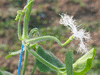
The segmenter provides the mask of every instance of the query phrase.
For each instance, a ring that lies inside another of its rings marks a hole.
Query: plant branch
[[[18,27],[18,36],[19,40],[22,40],[21,31],[21,26],[20,25],[22,17],[24,13],[23,11],[22,11],[19,18]]]
[[[28,6],[27,7],[25,14],[24,21],[24,26],[23,35],[24,39],[26,39],[28,35],[28,26],[30,15],[32,8],[33,2],[30,1],[33,1],[31,0],[28,1],[31,2]]]
[[[42,41],[48,40],[52,40],[56,41],[59,45],[64,46],[68,44],[68,43],[74,39],[74,36],[71,36],[66,42],[62,44],[56,37],[52,36],[40,36],[42,37],[37,37],[32,39],[28,39],[27,38],[26,43],[32,43],[32,42],[36,43]]]
[[[44,64],[51,68],[52,69],[56,71],[57,71],[59,70],[60,69],[55,66],[51,64],[47,61],[44,59],[33,50],[30,48],[28,48],[28,51],[33,55],[40,61]]]
[[[34,75],[33,74],[37,66],[36,63],[35,64],[30,75]]]
[[[25,73],[26,68],[27,64],[28,56],[28,52],[29,51],[25,50],[25,57],[23,66],[21,74],[22,75],[26,74]]]

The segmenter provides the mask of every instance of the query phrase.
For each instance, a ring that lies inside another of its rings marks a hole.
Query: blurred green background
[[[59,24],[60,16],[60,14],[65,13],[66,13],[71,16],[73,16],[77,23],[79,25],[87,31],[89,31],[91,35],[91,40],[89,40],[90,49],[93,48],[97,49],[96,50],[96,55],[93,62],[92,69],[85,75],[100,75],[100,0],[35,0],[33,4],[33,6],[30,18],[29,26],[29,30],[35,27],[39,28],[40,35],[51,35],[57,37],[62,43],[68,39],[71,35],[71,32],[65,27],[64,26]],[[26,4],[26,0],[0,0],[0,69],[8,71],[14,74],[15,75],[17,74],[17,70],[18,66],[19,55],[13,56],[11,58],[7,59],[5,59],[5,56],[10,52],[19,50],[21,47],[21,41],[18,40],[17,31],[17,26],[18,22],[14,20],[16,16],[17,12],[17,10],[22,10],[23,8]],[[40,43],[43,47],[45,49],[49,50],[54,53],[54,55],[58,58],[63,62],[64,62],[64,54],[69,50],[73,50],[74,52],[74,57],[73,61],[75,62],[82,54],[81,53],[77,53],[78,45],[79,41],[74,40],[67,45],[68,46],[63,47],[59,46],[56,42],[50,41],[44,41]],[[34,63],[34,57],[30,54],[29,53],[29,57],[27,69],[25,75],[29,75],[32,70]],[[48,73],[41,73],[37,68],[34,75],[56,75],[56,74],[52,72]],[[21,27],[23,27],[23,20],[22,18]],[[23,66],[23,61],[22,64]]]

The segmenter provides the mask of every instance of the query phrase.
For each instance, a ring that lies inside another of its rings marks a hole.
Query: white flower
[[[83,52],[81,53],[85,53],[89,50],[88,49],[86,45],[88,44],[84,42],[84,38],[85,40],[89,40],[90,39],[90,35],[89,32],[85,32],[85,30],[81,29],[79,31],[78,27],[80,26],[77,26],[75,20],[73,20],[73,16],[68,16],[67,14],[63,14],[59,16],[61,16],[60,22],[59,20],[59,23],[64,25],[65,26],[69,29],[70,29],[75,39],[80,40],[79,49],[77,50]]]

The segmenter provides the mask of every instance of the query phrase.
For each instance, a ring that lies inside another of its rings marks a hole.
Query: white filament
[[[73,20],[73,16],[68,16],[67,14],[63,14],[59,16],[61,16],[61,18],[59,22],[59,23],[64,25],[65,26],[69,29],[70,29],[73,35],[76,40],[80,40],[79,49],[77,50],[83,53],[86,53],[88,50],[87,43],[84,42],[84,38],[85,40],[89,40],[90,39],[90,35],[89,32],[84,32],[86,31],[82,29],[78,29],[79,26],[77,26],[75,20]]]

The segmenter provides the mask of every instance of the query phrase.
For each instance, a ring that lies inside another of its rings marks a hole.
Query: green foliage
[[[77,60],[73,65],[73,70],[75,75],[83,75],[87,72],[89,71],[87,70],[90,70],[92,63],[92,61],[94,57],[96,52],[95,53],[95,49],[90,50],[87,54],[86,54]]]
[[[4,75],[3,74],[0,70],[0,75]]]
[[[8,55],[4,58],[7,59],[14,55],[20,54],[21,50],[20,50],[13,52],[9,52],[9,55]],[[23,49],[23,51],[24,51],[24,50]]]
[[[58,73],[58,75],[64,75],[65,74],[66,75],[66,72],[64,66],[65,68],[64,64],[63,64],[58,60],[60,59],[58,59],[49,51],[43,50],[41,46],[37,46],[36,44],[32,45],[31,44],[31,48],[32,48],[36,49],[37,54],[36,52],[35,54],[35,51],[31,50],[30,49],[30,48],[28,48],[29,52],[33,54],[32,55],[36,57],[36,64],[40,71],[43,72],[47,72],[52,70],[53,69],[55,68],[50,67],[50,64],[56,68],[58,68],[58,70],[56,70]],[[87,54],[86,54],[75,62],[73,65],[73,71],[74,74],[77,75],[84,75],[91,67],[93,58],[94,58],[95,53],[95,49],[90,50]],[[67,71],[68,75],[70,73],[73,73],[71,72],[69,72],[69,70],[72,70],[71,66],[72,62],[72,54],[73,53],[69,52],[65,54],[65,58],[66,70],[68,70],[68,72]],[[13,52],[9,55],[6,57],[12,56],[10,55],[15,55],[20,53],[20,51],[16,51],[18,52]],[[43,63],[44,62],[46,63]]]
[[[73,51],[68,51],[65,55],[65,63],[66,67],[67,75],[73,75],[73,66],[72,68],[73,60]]]
[[[3,71],[7,71],[11,68],[8,67],[0,66],[1,70]]]
[[[44,59],[53,65],[59,68],[62,68],[64,66],[60,61],[60,60],[55,57],[50,51],[45,50],[44,51],[40,45],[37,49],[37,53]],[[47,72],[52,70],[47,66],[45,64],[41,63],[41,60],[40,62],[37,58],[36,61],[37,66],[41,72]]]
[[[0,69],[0,75],[14,75],[12,74],[11,73],[6,71],[1,71]]]
[[[4,49],[2,50],[7,51],[10,49],[8,45],[6,44],[0,44],[0,49]]]
[[[92,21],[90,22],[86,22],[82,24],[82,28],[83,26],[86,30],[87,31],[94,32],[96,30],[97,31],[100,26],[100,22],[98,21]],[[80,25],[82,21],[79,21],[79,23]]]
[[[75,0],[69,0],[74,3],[80,4],[81,7],[84,7],[84,5],[81,1]]]
[[[17,26],[16,26],[14,21],[11,19],[8,21],[5,20],[4,22],[0,22],[0,29],[3,30],[5,29],[3,28],[8,29],[12,29],[10,28],[17,29]],[[9,18],[8,17],[8,19],[9,19]]]

